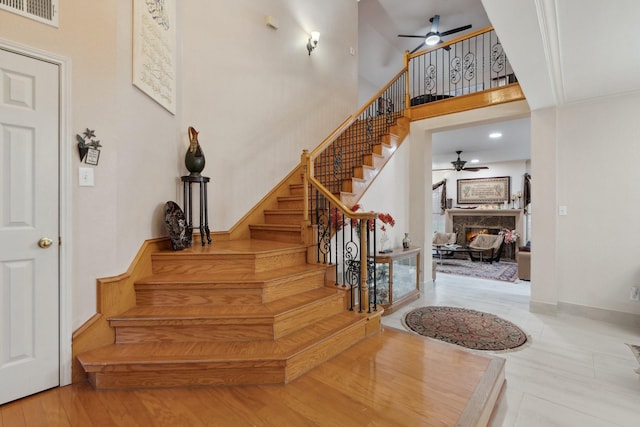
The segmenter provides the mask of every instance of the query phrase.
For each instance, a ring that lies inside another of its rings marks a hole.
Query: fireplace
[[[497,234],[503,229],[516,230],[519,236],[523,236],[523,211],[519,209],[471,209],[455,208],[446,210],[445,223],[445,232],[455,232],[457,236],[456,244],[466,246],[474,236],[481,233],[490,234]],[[516,243],[509,244],[511,245],[506,245],[503,254],[503,258],[508,259],[514,259]]]

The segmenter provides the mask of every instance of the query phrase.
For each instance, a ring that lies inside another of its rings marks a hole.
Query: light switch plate
[[[562,205],[560,206],[559,207],[558,212],[560,216],[564,216],[568,215],[568,211],[567,206]]]
[[[94,175],[93,168],[81,167],[79,167],[79,176],[78,174],[79,182],[79,186],[94,186]]]

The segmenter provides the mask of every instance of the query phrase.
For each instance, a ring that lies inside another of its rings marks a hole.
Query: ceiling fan
[[[467,162],[460,159],[460,155],[463,151],[456,151],[458,156],[457,160],[451,162],[454,168],[434,169],[431,170],[435,171],[449,170],[462,171],[476,172],[484,169],[490,169],[486,166],[468,167],[464,167]]]
[[[401,34],[397,36],[399,37],[420,38],[424,41],[409,53],[413,53],[422,48],[425,43],[428,46],[434,46],[437,44],[443,43],[442,37],[459,32],[472,28],[472,25],[467,25],[441,32],[438,31],[440,15],[435,15],[429,20],[432,24],[431,30],[425,35],[403,35]],[[448,50],[448,46],[444,48]]]

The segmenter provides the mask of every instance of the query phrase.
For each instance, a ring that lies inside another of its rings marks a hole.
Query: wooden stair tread
[[[194,245],[181,251],[163,251],[152,254],[156,257],[163,257],[197,255],[233,255],[262,254],[270,254],[276,252],[305,249],[307,247],[301,244],[253,239],[244,239],[241,240],[217,241],[210,245]]]
[[[136,282],[136,286],[141,288],[158,286],[175,287],[211,287],[228,285],[232,285],[236,287],[247,288],[263,287],[269,283],[286,277],[312,275],[325,272],[328,266],[317,264],[304,264],[292,266],[284,267],[275,270],[260,272],[246,272],[238,273],[220,272],[185,274],[160,273],[144,277],[140,279]]]
[[[251,224],[248,226],[252,229],[263,229],[289,231],[298,231],[302,229],[302,226],[297,224],[269,224],[263,223],[265,224]]]
[[[289,214],[287,215],[294,214],[301,214],[303,213],[303,209],[284,208],[286,209],[266,209],[265,208],[264,213],[275,214]]]
[[[308,326],[284,337],[274,341],[198,342],[127,344],[113,344],[80,354],[78,357],[87,372],[96,372],[104,368],[111,372],[119,370],[118,366],[126,366],[126,371],[139,370],[148,370],[150,365],[178,365],[188,363],[222,363],[264,360],[280,360],[285,359],[301,351],[305,348],[320,342],[345,329],[367,321],[370,316],[365,313],[343,312],[320,323]]]
[[[159,322],[165,324],[174,321],[230,319],[242,318],[247,319],[271,319],[275,316],[282,315],[290,311],[309,304],[317,303],[325,298],[343,298],[342,291],[331,288],[323,287],[317,289],[293,295],[268,303],[257,305],[247,304],[239,305],[193,306],[189,305],[183,306],[136,306],[119,315],[110,317],[110,321],[115,322],[136,321]]]

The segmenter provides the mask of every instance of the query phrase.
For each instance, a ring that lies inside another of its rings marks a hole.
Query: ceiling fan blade
[[[398,37],[402,37],[415,38],[422,38],[422,39],[426,38],[426,36],[414,35],[407,35],[399,34]]]
[[[414,49],[409,53],[412,54],[419,50],[425,46],[424,42],[421,43]]]
[[[439,169],[432,169],[432,171],[443,171],[454,170],[456,169],[450,168],[441,168]]]
[[[456,33],[462,31],[472,28],[472,25],[466,25],[453,29],[449,30],[439,33],[441,37]]]
[[[478,167],[474,167],[464,168],[461,170],[465,171],[476,172],[480,170],[490,169],[488,167],[484,166],[480,166]]]

